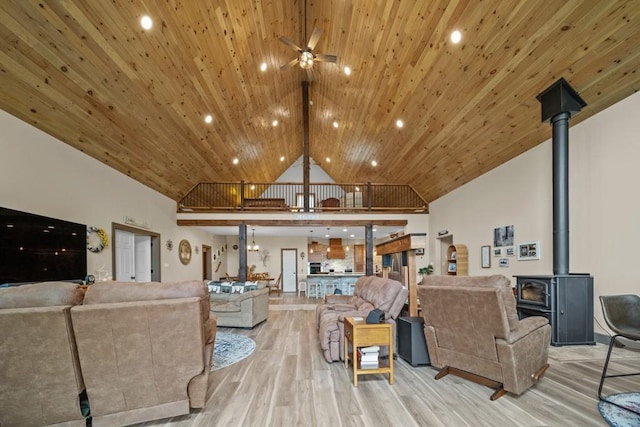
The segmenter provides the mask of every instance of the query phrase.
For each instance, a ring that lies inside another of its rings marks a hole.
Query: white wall
[[[188,239],[193,249],[205,243],[214,247],[219,246],[210,234],[193,227],[177,227],[176,222],[176,205],[174,201],[122,174],[5,112],[0,110],[0,206],[80,223],[105,229],[109,237],[111,245],[97,255],[87,251],[88,273],[95,274],[97,269],[103,266],[112,272],[112,243],[111,226],[113,222],[122,224],[124,215],[149,224],[149,230],[160,234],[162,243],[161,256],[161,281],[172,281],[202,278],[202,256],[192,252],[192,261],[186,267],[179,262],[177,247],[181,239]],[[169,238],[174,242],[174,248],[171,252],[166,249],[166,242]]]
[[[598,296],[603,295],[640,292],[640,282],[634,266],[638,258],[636,239],[640,239],[640,201],[638,197],[640,146],[640,93],[637,93],[582,123],[570,128],[569,190],[570,272],[593,274],[595,287],[594,312],[598,321],[604,325]],[[438,230],[449,230],[453,235],[453,242],[466,244],[469,251],[469,275],[503,274],[508,277],[521,274],[553,274],[552,223],[552,160],[551,139],[430,204],[430,253],[434,254],[438,246],[434,237]],[[541,240],[541,259],[533,261],[518,261],[511,256],[509,268],[498,268],[497,259],[492,257],[491,269],[480,268],[480,246],[493,244],[493,228],[514,224],[516,242]]]

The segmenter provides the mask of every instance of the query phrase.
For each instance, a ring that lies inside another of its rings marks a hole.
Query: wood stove
[[[587,274],[572,274],[568,275],[530,276],[516,276],[516,295],[518,315],[521,319],[530,316],[542,316],[548,319],[552,327],[551,344],[555,346],[595,344],[593,325],[593,278]]]
[[[562,77],[536,97],[542,103],[542,122],[549,121],[552,125],[553,177],[553,275],[545,276],[516,276],[517,308],[520,317],[541,316],[548,318],[552,328],[551,344],[557,346],[564,345],[595,344],[593,322],[593,278],[588,274],[569,274],[569,240],[568,153],[568,125],[571,115],[580,111],[587,104]]]

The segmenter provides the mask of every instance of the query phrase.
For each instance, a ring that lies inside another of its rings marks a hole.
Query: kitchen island
[[[355,288],[355,284],[358,278],[364,276],[365,274],[361,272],[359,273],[329,273],[307,274],[307,288],[309,296],[314,296],[317,298],[323,298],[326,293],[333,294],[337,288],[345,295],[353,295]]]

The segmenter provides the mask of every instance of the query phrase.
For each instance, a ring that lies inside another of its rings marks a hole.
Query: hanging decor
[[[258,252],[259,250],[259,245],[255,243],[255,229],[252,229],[252,244],[247,246],[247,250],[250,252]]]
[[[102,251],[104,247],[108,246],[108,236],[104,230],[96,227],[91,226],[87,228],[87,249],[94,253],[98,253]]]

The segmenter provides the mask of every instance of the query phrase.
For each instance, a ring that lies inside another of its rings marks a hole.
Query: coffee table
[[[392,325],[388,323],[372,324],[367,324],[363,318],[345,317],[344,322],[344,355],[345,369],[349,367],[349,360],[351,360],[353,367],[353,382],[354,386],[358,386],[358,375],[377,374],[389,374],[389,384],[393,384],[393,336]],[[389,350],[389,359],[379,360],[379,367],[374,369],[361,369],[357,354],[357,349],[362,347],[377,346],[388,346]],[[352,353],[349,352],[349,342],[352,346]]]

